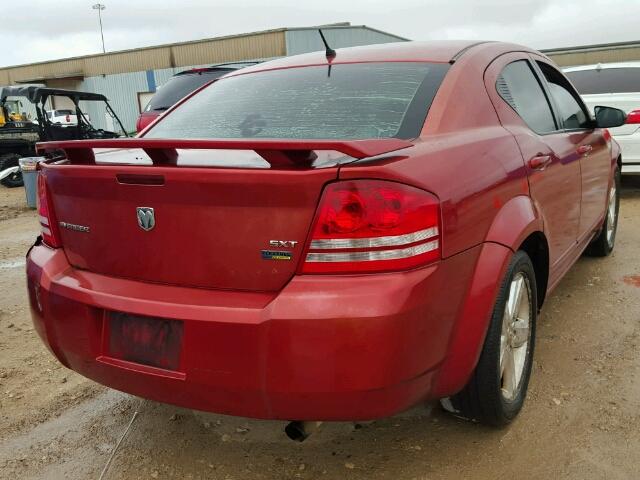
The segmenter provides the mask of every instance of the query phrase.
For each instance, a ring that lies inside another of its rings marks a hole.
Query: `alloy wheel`
[[[613,244],[614,233],[616,229],[616,225],[617,217],[616,213],[617,195],[616,197],[617,190],[614,182],[610,190],[607,212],[607,228],[606,232],[607,238],[607,242],[611,248]]]
[[[518,394],[526,363],[529,352],[529,346],[531,331],[531,317],[533,308],[531,304],[531,287],[529,278],[523,272],[518,272],[512,279],[503,317],[500,345],[500,367],[501,391],[504,398],[509,401],[514,399]]]

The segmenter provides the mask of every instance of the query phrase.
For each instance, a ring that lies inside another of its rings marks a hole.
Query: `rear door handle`
[[[586,156],[590,154],[593,148],[592,145],[588,144],[586,145],[579,146],[577,149],[577,152],[578,154]]]
[[[528,162],[529,167],[534,170],[542,170],[551,163],[552,160],[550,155],[539,155],[530,159]]]

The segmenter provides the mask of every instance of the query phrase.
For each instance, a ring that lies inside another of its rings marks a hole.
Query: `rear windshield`
[[[580,94],[626,93],[627,92],[640,92],[640,68],[607,68],[565,72],[565,75],[569,78]]]
[[[73,115],[73,114],[72,110],[55,110],[55,116],[60,116]]]
[[[419,136],[430,104],[448,68],[448,64],[389,62],[380,63],[338,64],[331,66],[312,66],[259,72],[222,79],[190,99],[167,116],[147,133],[146,138],[271,138],[320,139],[413,138]]]
[[[215,70],[196,73],[180,74],[170,78],[164,85],[157,90],[145,108],[145,111],[160,111],[168,109],[184,97],[203,85],[231,71],[232,70]]]

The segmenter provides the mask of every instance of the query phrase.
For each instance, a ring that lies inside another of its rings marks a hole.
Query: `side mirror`
[[[624,111],[616,108],[601,106],[596,106],[594,109],[597,128],[610,128],[622,126],[627,122],[627,116]]]

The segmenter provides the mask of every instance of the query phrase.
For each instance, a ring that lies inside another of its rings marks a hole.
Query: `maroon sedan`
[[[42,235],[28,253],[27,274],[33,320],[40,336],[62,364],[105,385],[147,398],[192,408],[248,417],[313,421],[371,419],[390,415],[429,399],[443,399],[443,406],[462,415],[495,425],[511,422],[523,405],[532,365],[537,314],[549,294],[583,252],[606,257],[614,247],[618,214],[620,150],[605,128],[623,124],[624,112],[600,106],[593,118],[570,83],[548,58],[522,45],[449,41],[380,45],[338,50],[336,56],[322,52],[275,60],[232,73],[181,101],[136,139],[53,142],[38,145],[48,160],[41,164],[39,206]]]
[[[168,109],[183,98],[199,88],[217,79],[226,74],[248,66],[260,63],[253,60],[253,62],[235,62],[220,64],[208,67],[191,69],[180,72],[172,76],[152,97],[138,118],[136,124],[136,131],[140,132],[149,125]]]

